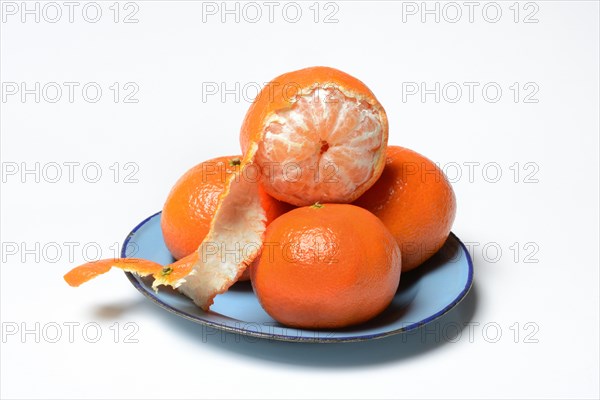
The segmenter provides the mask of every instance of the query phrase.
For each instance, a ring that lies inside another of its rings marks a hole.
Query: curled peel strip
[[[142,276],[152,276],[154,280],[152,287],[156,290],[161,285],[170,286],[179,290],[194,301],[196,305],[207,311],[213,303],[215,296],[228,290],[237,280],[257,256],[261,248],[266,225],[266,214],[261,204],[259,192],[259,184],[257,180],[247,179],[243,176],[253,163],[258,144],[253,143],[241,163],[238,171],[228,177],[225,184],[225,189],[219,198],[217,209],[208,233],[196,252],[174,263],[164,266],[148,260],[136,258],[108,259],[87,263],[77,267],[67,273],[64,278],[69,285],[76,287],[108,271],[113,267]]]
[[[87,263],[79,266],[73,269],[64,275],[64,279],[70,286],[77,287],[86,282],[98,276],[107,272],[113,267],[119,268],[127,272],[135,273],[140,276],[151,276],[154,278],[153,287],[155,291],[161,285],[171,286],[175,288],[182,284],[185,277],[189,274],[197,260],[198,254],[194,253],[166,266],[144,259],[136,258],[106,259]]]
[[[259,184],[257,180],[249,179],[245,177],[246,172],[254,163],[257,148],[257,144],[253,143],[246,153],[238,171],[226,180],[225,189],[219,199],[217,210],[213,219],[208,233],[198,249],[198,258],[190,273],[179,287],[180,291],[189,297],[202,309],[208,310],[215,296],[224,292],[236,281],[257,256],[261,248],[266,227],[266,214],[261,204],[259,193]]]

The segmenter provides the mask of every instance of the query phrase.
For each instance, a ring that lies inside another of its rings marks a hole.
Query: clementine
[[[279,217],[267,227],[262,252],[250,271],[253,288],[262,306],[271,317],[285,325],[303,328],[338,328],[365,322],[382,312],[391,302],[398,287],[401,271],[401,256],[399,248],[394,238],[380,220],[367,210],[348,204],[321,204],[311,206],[298,208]]]
[[[353,203],[365,208],[380,218],[398,242],[402,252],[403,271],[409,271],[419,266],[442,247],[449,235],[456,213],[456,200],[451,184],[437,165],[419,153],[399,146],[388,146],[386,165],[381,178],[362,196]]]
[[[300,206],[321,202],[350,203],[366,191],[377,179],[383,170],[388,136],[388,120],[384,109],[366,85],[357,79],[339,70],[327,67],[313,67],[287,73],[275,78],[265,86],[249,109],[242,126],[240,136],[242,150],[246,155],[253,145],[257,145],[255,161],[261,169],[262,184],[270,195],[280,200]]]

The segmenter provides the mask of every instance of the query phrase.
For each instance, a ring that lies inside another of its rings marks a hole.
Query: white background
[[[4,1],[0,60],[4,97],[1,104],[1,235],[2,247],[1,286],[1,394],[2,398],[153,398],[248,397],[309,398],[599,398],[599,278],[598,269],[599,5],[593,1],[520,3],[516,24],[513,2],[497,2],[503,14],[494,24],[495,7],[481,1],[469,23],[468,8],[461,3],[462,19],[452,24],[456,10],[440,4],[440,22],[432,15],[410,14],[412,3],[358,1],[319,5],[318,23],[310,3],[301,3],[302,18],[293,24],[294,10],[280,3],[269,23],[268,8],[261,2],[262,20],[251,24],[255,10],[239,6],[239,23],[234,15],[204,14],[202,2],[137,1],[134,6],[121,4],[118,23],[110,2],[99,2],[103,14],[96,24],[82,17],[83,2],[74,10],[73,23],[61,1],[62,19],[54,24],[55,10],[47,7],[36,24],[34,15],[23,16]],[[274,343],[220,334],[172,316],[145,300],[118,271],[76,289],[66,286],[61,275],[84,260],[83,245],[94,258],[94,248],[101,247],[103,257],[113,257],[114,247],[142,219],[160,209],[172,184],[188,168],[210,157],[239,153],[238,131],[255,87],[284,72],[312,65],[336,66],[366,82],[387,110],[390,121],[390,143],[409,147],[440,163],[453,178],[459,208],[453,231],[471,245],[475,268],[475,289],[457,309],[427,330],[366,343],[329,345]],[[41,93],[40,102],[7,93],[23,82],[30,88],[50,82],[78,82],[71,104],[65,85],[61,99],[51,104],[56,92]],[[455,82],[464,88],[460,101],[450,102],[457,94],[449,91],[436,102],[434,96],[407,95],[406,90],[423,82],[429,89]],[[137,85],[136,103],[115,102],[109,86],[118,81],[123,97],[127,81]],[[82,97],[81,87],[95,81],[104,91],[95,104]],[[234,91],[238,81],[240,90],[223,98],[202,90],[222,83]],[[95,344],[81,330],[85,323],[97,323],[103,335]],[[481,88],[491,82],[503,89],[498,102],[482,96]],[[98,163],[103,175],[96,184],[94,164],[82,173],[85,163]],[[78,163],[71,183],[64,162]],[[34,169],[39,162],[40,176],[21,174],[23,167]],[[21,335],[23,327],[34,331],[38,322],[40,337]],[[471,103],[464,82],[477,82]],[[53,184],[55,163],[61,165],[62,178]],[[138,23],[123,23],[123,17],[134,11]],[[459,337],[451,335],[454,326],[468,324]],[[126,343],[125,336],[136,326],[135,343]],[[517,81],[521,92],[516,102],[511,87]],[[324,16],[335,10],[334,23],[323,23]],[[68,323],[78,323],[70,341]],[[73,258],[69,256],[68,242],[75,242]],[[58,323],[62,336],[52,344]],[[530,13],[537,23],[523,23]],[[94,10],[87,7],[88,19],[94,18]]]

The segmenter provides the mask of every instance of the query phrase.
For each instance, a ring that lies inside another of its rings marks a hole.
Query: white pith
[[[264,135],[257,154],[257,162],[262,166],[263,184],[271,193],[284,193],[295,201],[296,205],[307,205],[316,202],[343,202],[362,185],[372,177],[377,159],[381,157],[384,132],[379,111],[367,102],[350,96],[337,88],[331,87],[320,88],[316,87],[296,97],[291,107],[272,114],[266,121]],[[324,142],[328,146],[325,151],[321,151]]]
[[[254,179],[248,179],[245,172],[252,163],[242,163],[240,171],[231,176],[226,186],[229,185],[229,194],[221,199],[221,203],[213,219],[210,230],[198,250],[199,258],[192,271],[177,288],[193,300],[195,304],[207,311],[215,296],[226,291],[237,279],[254,259],[262,245],[262,240],[265,229],[266,214],[261,205],[258,182]],[[255,143],[246,159],[252,160],[257,147]]]

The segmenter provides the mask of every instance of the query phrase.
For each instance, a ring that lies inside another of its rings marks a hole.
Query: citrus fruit
[[[311,206],[298,208],[279,217],[267,227],[263,248],[261,254],[251,269],[251,279],[254,290],[262,306],[271,317],[285,325],[302,328],[338,328],[361,323],[370,319],[382,312],[391,302],[398,287],[401,271],[401,257],[399,248],[394,238],[380,220],[367,210],[348,204],[318,204]]]
[[[377,179],[383,170],[388,136],[388,124],[385,111],[368,88],[356,78],[335,69],[324,67],[315,67],[292,72],[276,78],[262,90],[248,112],[242,126],[240,138],[244,154],[237,169],[226,175],[208,231],[197,250],[191,271],[183,278],[174,282],[178,289],[204,310],[209,310],[215,296],[228,290],[239,278],[260,252],[266,227],[267,212],[261,200],[261,183],[267,193],[277,199],[296,205],[307,205],[317,201],[340,202],[351,202],[365,192]]]
[[[242,150],[246,155],[252,144],[257,144],[256,162],[260,169],[260,178],[265,189],[272,197],[299,206],[322,202],[350,203],[366,191],[377,179],[383,170],[388,136],[388,123],[385,110],[364,83],[341,71],[326,67],[312,67],[284,74],[274,79],[265,86],[249,109],[242,126],[240,136]]]
[[[441,248],[449,235],[456,214],[456,200],[451,184],[437,165],[417,152],[398,146],[389,146],[387,149],[386,166],[379,180],[363,195],[353,203],[365,208],[380,218],[398,242],[402,253],[403,272],[409,271],[419,266]]]
[[[197,250],[200,244],[210,229],[210,224],[214,216],[219,197],[224,189],[226,179],[238,169],[242,156],[227,156],[211,159],[199,164],[190,169],[175,183],[166,200],[161,215],[161,227],[165,243],[167,247],[176,260],[188,255]],[[266,213],[267,224],[281,214],[291,209],[290,205],[276,200],[260,189],[260,196],[263,207]]]

